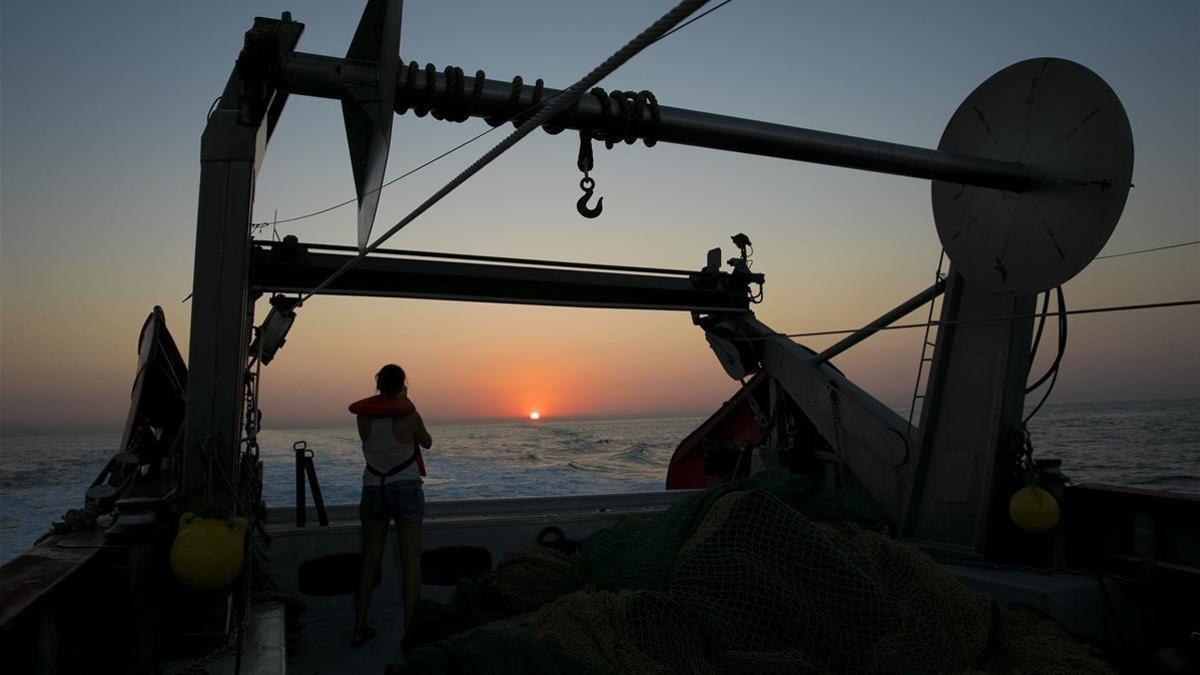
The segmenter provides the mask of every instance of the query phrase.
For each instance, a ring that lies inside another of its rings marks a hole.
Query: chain
[[[780,412],[784,408],[785,396],[780,394],[775,400],[769,421],[771,425],[771,432],[774,446],[779,450],[781,458],[792,448],[792,441],[791,416]]]
[[[592,149],[590,131],[582,128],[579,133],[580,139],[580,146],[577,161],[577,166],[586,178],[594,166],[594,157]]]
[[[228,488],[235,512],[249,516],[253,513],[246,508],[241,496],[229,474],[225,470],[220,461],[216,459],[216,453],[212,446],[211,439],[205,441],[203,448],[209,459],[209,474],[206,481],[205,490],[206,494],[205,501],[205,509],[213,506],[212,487],[216,477],[220,477]],[[212,472],[215,467],[216,473]]]
[[[252,573],[256,559],[253,553],[252,534],[247,533],[245,567],[242,573],[242,601],[240,605],[241,616],[223,644],[204,655],[186,664],[178,670],[174,671],[175,675],[206,675],[209,671],[204,667],[230,654],[235,654],[234,674],[240,673],[245,637],[248,633],[253,598]]]
[[[1016,452],[1015,469],[1022,478],[1027,486],[1037,487],[1039,482],[1035,462],[1033,458],[1033,446],[1030,432],[1023,422],[1019,429],[1021,448]]]
[[[240,660],[242,649],[241,643],[248,626],[249,608],[248,604],[249,595],[247,595],[247,602],[242,611],[243,615],[237,626],[230,633],[225,642],[208,653],[188,663],[178,670],[172,671],[177,675],[207,675],[208,670],[204,667],[228,655],[237,653],[238,657],[234,672],[240,672]],[[243,575],[247,580],[246,585],[248,585],[249,572]]]
[[[795,447],[795,441],[797,434],[796,427],[797,423],[794,415],[786,409],[783,397],[780,397],[779,401],[780,405],[785,407],[785,410],[782,416],[783,422],[783,435],[784,435],[782,447],[790,453]],[[774,414],[778,415],[778,411]]]
[[[174,671],[175,675],[204,675],[208,672],[205,666],[235,651],[237,647],[236,630],[231,632],[226,642],[208,653],[188,663],[178,670]]]
[[[746,393],[746,399],[756,423],[762,428],[765,433],[769,433],[771,420],[764,415],[761,408],[753,395],[753,393],[747,390]],[[745,391],[747,383],[744,378],[740,380]]]
[[[243,596],[241,620],[235,630],[236,635],[235,639],[236,651],[234,670],[234,675],[240,675],[241,671],[245,637],[248,633],[249,624],[251,613],[253,596],[252,591],[252,573],[256,559],[253,554],[253,530],[249,529],[245,536],[245,565],[242,576],[243,580],[242,592]]]

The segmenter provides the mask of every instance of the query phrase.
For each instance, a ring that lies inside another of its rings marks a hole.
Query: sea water
[[[582,421],[549,420],[470,424],[430,424],[435,446],[425,454],[428,471],[425,486],[428,500],[650,491],[663,489],[669,458],[680,441],[704,420],[695,418]],[[1030,423],[1036,457],[1063,459],[1063,471],[1074,483],[1099,482],[1145,488],[1200,493],[1200,399],[1105,403],[1062,403],[1046,405]],[[0,436],[0,564],[19,554],[68,509],[81,507],[85,490],[121,441],[119,433]],[[327,504],[357,503],[361,488],[363,464],[356,428],[350,419],[344,427],[319,429],[264,429],[259,438],[264,468],[264,498],[269,505],[294,505],[295,473],[293,443],[304,440],[314,452],[316,471]]]

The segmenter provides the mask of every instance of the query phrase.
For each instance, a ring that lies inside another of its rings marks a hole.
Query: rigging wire
[[[1026,389],[1026,394],[1036,389],[1049,378],[1049,383],[1040,400],[1030,413],[1023,419],[1022,424],[1023,428],[1032,419],[1047,401],[1056,383],[1063,357],[1065,353],[1067,342],[1067,320],[1068,310],[1066,310],[1062,286],[1056,287],[1057,297],[1056,296],[1059,322],[1058,333],[1058,349],[1054,361],[1043,377]]]
[[[1177,248],[1196,245],[1200,244],[1200,240],[1193,240],[1179,243],[1138,250],[1124,252],[1100,256],[1093,259],[1098,260],[1128,256]]]
[[[562,90],[547,99],[544,103],[540,101],[500,121],[495,125],[396,177],[384,183],[378,188],[365,194],[379,192],[401,180],[418,172],[432,164],[488,135],[508,121],[525,119],[527,115],[543,105],[548,105],[567,90]],[[275,221],[275,225],[294,222],[321,215],[356,202],[358,198],[354,197],[312,212]],[[733,0],[724,0],[718,4],[691,18],[650,42],[647,47],[663,39],[731,2]],[[212,104],[215,108],[217,100]]]
[[[733,0],[723,0],[722,2],[689,19],[668,31],[654,41],[655,42],[661,40],[709,14],[713,12],[732,1]]]
[[[1035,334],[1030,352],[1029,361],[1029,372],[1032,372],[1033,363],[1036,359],[1046,323],[1046,313],[1049,307],[1050,291],[1048,290],[1043,293],[1041,314]],[[1024,393],[1028,394],[1032,391],[1033,387],[1027,387]]]
[[[601,80],[658,39],[669,29],[676,26],[709,0],[683,0],[681,2],[573,85],[564,90],[567,95],[552,101],[527,120],[517,129],[448,183],[419,205],[366,248],[302,297],[298,305],[302,304],[342,275],[397,232],[410,223],[530,133],[577,103],[581,95]]]
[[[1200,299],[1185,300],[1098,307],[1063,311],[1063,315],[1090,314],[1149,309],[1200,305]],[[985,317],[980,317],[947,321],[936,321],[873,327],[872,330],[895,330],[924,328],[928,325],[941,326],[1027,318],[1038,318],[1045,315],[1040,313]],[[775,333],[759,336],[749,336],[740,339],[751,340],[761,340],[776,337],[812,337],[850,334],[864,330],[860,328],[790,333]]]
[[[377,189],[366,194],[371,194],[379,191],[421,170],[494,131],[497,127],[492,127],[453,147],[400,175],[384,183]],[[275,224],[283,224],[298,221],[326,213],[336,209],[357,202],[357,196],[347,200],[313,212],[298,216],[278,220]]]
[[[1032,384],[1027,386],[1025,392],[1027,394],[1035,390],[1052,377],[1056,377],[1065,350],[1066,336],[1066,326],[1065,303],[1063,291],[1061,285],[1055,288],[1058,314],[1059,318],[1058,349],[1055,359],[1045,374]],[[1041,322],[1044,326],[1045,319],[1046,304],[1043,305]],[[1036,348],[1030,355],[1030,369],[1033,364],[1033,359],[1036,354]],[[1049,293],[1047,292],[1047,302]]]

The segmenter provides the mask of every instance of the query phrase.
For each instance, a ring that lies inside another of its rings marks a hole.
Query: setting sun
[[[537,420],[541,417],[540,413],[536,411],[532,411],[529,415],[530,420]]]

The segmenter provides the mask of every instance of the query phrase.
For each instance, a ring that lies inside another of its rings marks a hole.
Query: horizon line
[[[720,409],[720,404],[711,411],[663,411],[651,413],[585,414],[543,417],[535,422],[523,416],[506,416],[429,418],[430,424],[443,424],[466,425],[531,422],[539,423],[637,420],[698,418],[705,419]],[[87,428],[76,426],[6,425],[0,424],[0,437],[60,434],[65,435],[83,435],[121,433],[123,425]],[[1075,399],[1046,402],[1047,406],[1084,403],[1100,404],[1111,403],[1140,403],[1178,401],[1200,401],[1200,394],[1194,396],[1133,399]],[[325,429],[343,426],[349,427],[353,426],[349,421],[329,419],[324,421],[265,426],[262,431],[293,429]],[[888,405],[889,409],[899,413],[904,412],[902,408]]]
[[[593,414],[542,416],[538,421],[531,420],[526,416],[455,417],[429,418],[428,423],[461,425],[508,423],[541,423],[636,420],[706,418],[716,410],[707,412],[693,411],[662,411],[653,413]],[[0,438],[7,435],[20,436],[44,434],[84,435],[91,434],[121,433],[123,425],[90,428],[79,426],[0,425]],[[344,426],[351,429],[354,425],[353,418],[347,420],[342,418],[311,422],[299,422],[291,424],[264,425],[261,431],[268,431],[288,429],[326,429]]]

